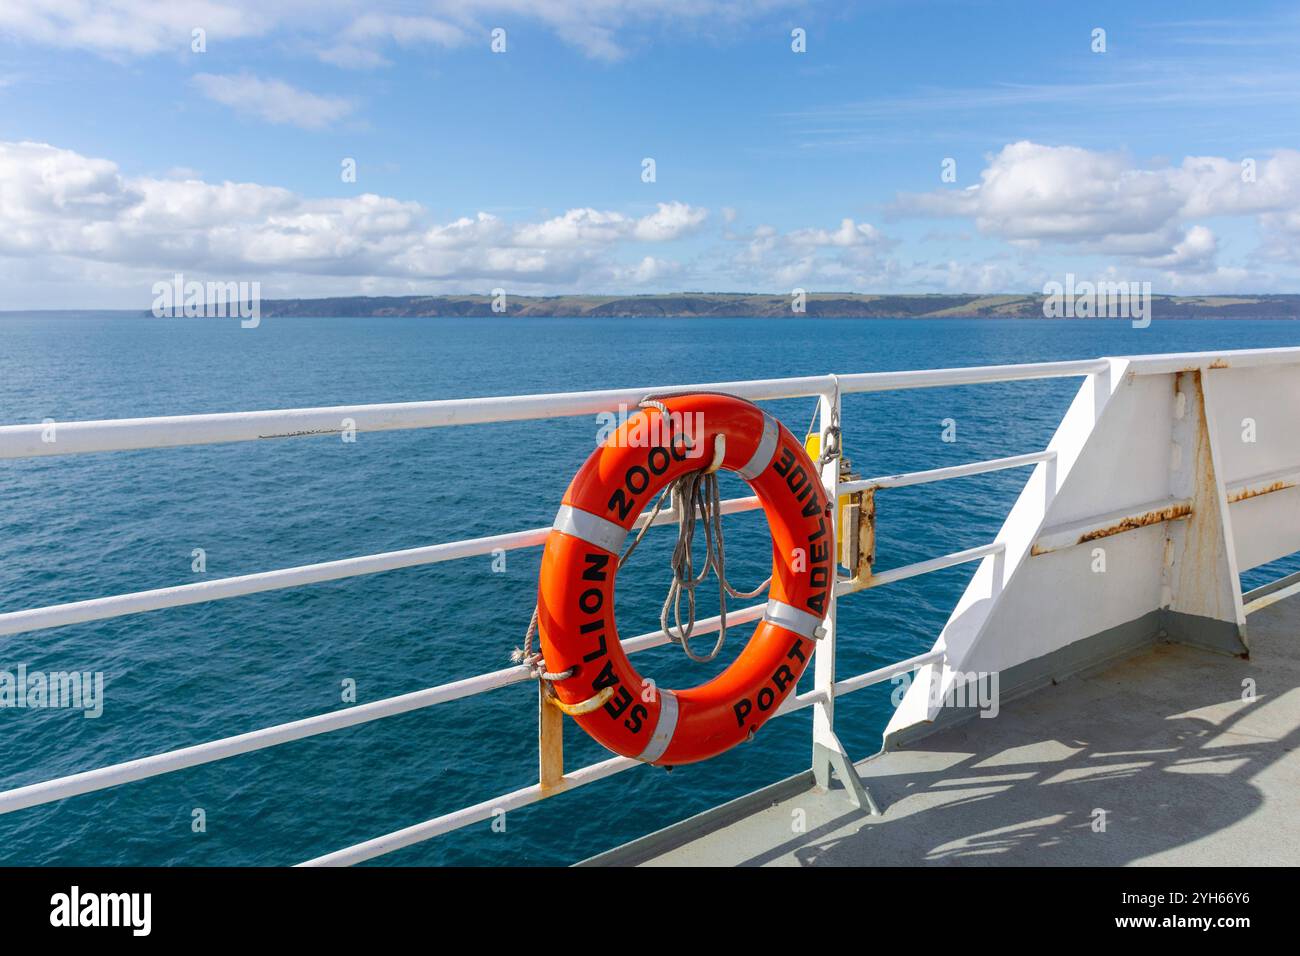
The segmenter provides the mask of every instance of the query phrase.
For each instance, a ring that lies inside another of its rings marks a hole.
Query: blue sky
[[[1300,10],[1289,4],[1143,3],[785,3],[468,0],[453,4],[316,2],[11,0],[0,14],[0,308],[148,307],[152,283],[179,271],[196,280],[261,280],[264,295],[478,292],[500,287],[516,293],[706,291],[1025,292],[1065,276],[1151,280],[1157,292],[1300,291]],[[491,51],[492,29],[505,29],[506,52]],[[806,53],[791,51],[793,29],[806,31]],[[655,159],[655,182],[642,182],[642,160]],[[205,30],[206,51],[193,52],[193,29]],[[356,182],[342,179],[344,159],[356,160]],[[1105,52],[1093,51],[1095,28],[1105,30]],[[940,177],[951,158],[956,181]]]

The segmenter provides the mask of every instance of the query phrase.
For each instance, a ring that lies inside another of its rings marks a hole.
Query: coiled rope
[[[659,513],[670,503],[678,518],[678,534],[670,562],[672,578],[660,615],[661,629],[674,643],[678,643],[689,658],[698,663],[708,663],[716,658],[725,644],[727,631],[727,596],[740,600],[756,597],[770,585],[770,576],[752,591],[738,591],[727,581],[720,491],[717,476],[725,450],[725,438],[717,436],[712,462],[705,468],[692,471],[676,478],[660,496],[639,532],[619,559],[620,569],[635,550]],[[719,629],[713,650],[703,655],[695,653],[689,642],[696,625],[696,591],[712,570],[718,578]],[[693,547],[697,516],[703,525],[705,538],[704,564],[698,574],[694,570]],[[648,397],[640,403],[640,408],[653,407],[660,411],[663,421],[671,423],[670,411],[660,402]],[[687,437],[673,435],[669,442],[688,442]],[[682,614],[683,598],[686,605],[686,618]],[[673,621],[669,623],[670,609]]]

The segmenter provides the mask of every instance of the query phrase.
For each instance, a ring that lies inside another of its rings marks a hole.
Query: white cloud
[[[723,222],[710,234],[708,210],[675,200],[632,211],[581,206],[542,218],[508,218],[486,211],[436,221],[421,203],[368,193],[338,198],[313,198],[279,187],[252,183],[206,182],[193,169],[127,176],[115,163],[42,143],[0,143],[0,286],[6,293],[3,306],[137,305],[154,282],[177,271],[211,280],[258,279],[268,295],[391,294],[478,291],[501,284],[518,293],[690,288],[711,289],[1003,292],[1030,291],[1067,264],[1078,274],[1155,279],[1159,290],[1195,292],[1259,291],[1276,287],[1280,278],[1263,270],[1264,256],[1247,265],[1219,261],[1241,238],[1219,222],[1243,214],[1256,217],[1276,263],[1296,263],[1300,237],[1300,201],[1289,178],[1300,154],[1280,153],[1258,163],[1256,182],[1241,184],[1239,163],[1201,158],[1153,171],[1094,162],[1087,156],[1064,156],[1070,175],[1098,180],[1071,184],[1076,205],[1063,207],[1041,192],[1058,172],[1052,162],[1030,165],[1035,174],[1015,190],[1015,176],[1001,169],[996,189],[954,194],[918,198],[918,205],[971,218],[984,232],[1010,241],[1006,248],[976,243],[956,254],[926,255],[939,240],[921,240],[904,262],[897,257],[899,242],[871,224],[848,217],[811,227],[779,229],[766,224],[743,230]],[[1142,214],[1115,208],[1107,183],[1149,197]],[[1051,257],[1063,251],[1097,256],[1076,265]],[[1135,171],[1144,180],[1139,188],[1126,183]]]
[[[822,229],[801,229],[790,233],[787,240],[797,246],[811,246],[815,247],[828,246],[842,247],[867,246],[878,244],[882,238],[878,230],[868,223],[856,224],[852,218],[843,218],[838,229],[832,232]]]
[[[226,75],[199,73],[192,79],[204,96],[244,114],[254,116],[270,123],[294,125],[306,129],[322,129],[351,114],[356,104],[348,98],[317,95],[294,87],[280,80],[261,78],[249,73]]]
[[[12,274],[14,260],[25,260],[44,276],[61,269],[70,277],[86,276],[102,265],[119,267],[127,278],[187,271],[219,277],[314,276],[350,277],[353,281],[446,282],[461,289],[501,281],[570,288],[609,282],[636,285],[659,280],[679,269],[673,261],[643,255],[624,264],[617,255],[624,247],[647,243],[671,243],[701,226],[707,211],[672,201],[639,218],[615,211],[578,208],[544,221],[512,223],[486,212],[443,223],[431,222],[421,204],[367,193],[349,198],[312,199],[283,188],[254,184],[124,175],[114,163],[43,143],[0,143],[0,260],[7,259],[5,274]],[[309,280],[301,292],[320,294]]]
[[[682,273],[682,267],[679,262],[651,256],[645,256],[638,262],[626,267],[617,267],[610,273],[610,281],[616,284],[630,284],[636,286],[649,286],[676,277]]]
[[[1215,266],[1218,249],[1218,242],[1213,232],[1205,226],[1197,225],[1191,228],[1183,239],[1167,254],[1142,260],[1144,265],[1181,272],[1206,272],[1212,270]]]
[[[1141,168],[1124,155],[1092,151],[1072,146],[1047,146],[1027,141],[1007,145],[991,158],[977,185],[968,188],[899,196],[893,210],[904,215],[970,218],[982,234],[1032,246],[1046,242],[1088,253],[1105,253],[1173,273],[1213,271],[1219,247],[1214,234],[1201,220],[1216,217],[1256,216],[1265,228],[1286,233],[1288,220],[1300,211],[1300,151],[1280,150],[1248,171],[1241,161],[1218,157],[1188,157],[1178,166]]]
[[[364,68],[387,65],[389,61],[380,53],[380,48],[390,43],[406,48],[427,44],[448,48],[463,44],[467,39],[466,31],[453,23],[433,17],[378,13],[366,13],[356,18],[341,31],[334,42],[318,51],[320,59],[338,66]]]
[[[698,229],[707,216],[707,210],[690,206],[680,202],[675,201],[667,203],[658,203],[657,211],[637,221],[634,228],[635,237],[644,241],[668,241],[677,239]]]
[[[836,230],[805,228],[782,233],[770,224],[760,225],[747,235],[733,234],[728,237],[745,245],[732,259],[733,273],[743,278],[756,288],[787,288],[802,284],[838,290],[877,288],[891,279],[888,271],[893,267],[881,254],[892,244],[875,226],[844,217]]]
[[[612,241],[625,234],[631,227],[631,221],[621,213],[601,211],[590,208],[575,208],[544,222],[523,226],[519,232],[519,239],[526,244],[552,248],[581,245],[587,243]]]
[[[114,58],[152,54],[167,50],[189,52],[193,29],[202,27],[211,37],[227,40],[261,35],[269,31],[281,14],[275,13],[273,4],[227,0],[8,0],[0,6],[0,32],[48,46],[91,50]]]
[[[802,6],[802,0],[658,0],[649,4],[643,0],[435,0],[432,7],[446,17],[458,17],[489,27],[525,19],[544,24],[563,40],[595,59],[616,60],[626,55],[625,35],[650,27],[670,27],[678,34],[684,29],[706,30],[714,33],[737,29],[758,17],[776,10]]]
[[[518,230],[517,239],[524,244],[550,248],[558,248],[629,239],[651,242],[662,242],[676,240],[696,230],[708,216],[708,210],[673,201],[657,204],[657,211],[637,219],[619,213],[588,208],[578,208],[566,211],[563,215],[538,223],[523,226]]]
[[[0,7],[0,33],[48,46],[89,50],[114,58],[189,51],[192,28],[206,29],[210,44],[254,37],[275,37],[307,42],[324,61],[351,67],[380,66],[386,62],[382,49],[389,44],[453,46],[477,37],[486,43],[487,31],[494,26],[525,21],[544,25],[565,41],[593,58],[615,60],[626,54],[622,36],[647,27],[699,28],[714,31],[738,26],[770,10],[799,5],[797,0],[659,0],[653,4],[638,0],[432,0],[417,15],[407,0],[275,0],[50,0],[6,0]]]

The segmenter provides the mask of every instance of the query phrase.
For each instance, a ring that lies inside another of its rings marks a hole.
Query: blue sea
[[[0,316],[0,424],[431,399],[1210,349],[1300,345],[1300,322],[1158,321],[1141,331],[1119,321],[913,320],[266,319],[254,330],[229,320]],[[0,612],[547,525],[572,474],[593,448],[599,422],[580,418],[549,421],[326,437],[0,462]],[[79,711],[0,709],[0,788],[5,789],[338,709],[344,682],[355,681],[359,702],[373,701],[507,666],[532,611],[540,549],[509,552],[503,573],[486,557],[1,638],[0,670],[104,672],[103,717],[86,720]],[[527,684],[0,817],[0,864],[292,864],[530,784],[536,781],[535,686]],[[808,767],[811,719],[807,711],[770,722],[754,741],[705,764],[666,770],[642,767],[508,815],[503,833],[484,823],[382,857],[377,864],[564,864],[589,856]],[[1074,379],[848,396],[844,400],[845,451],[866,477],[1037,450],[1044,447],[1079,383]],[[989,541],[1028,473],[1019,470],[879,494],[879,568],[899,565]],[[929,649],[974,567],[967,565],[850,597],[840,605],[840,675],[847,676]],[[656,629],[673,532],[665,528],[650,537],[619,575],[619,623],[624,637]],[[855,758],[875,752],[889,712],[891,684],[843,698],[836,711],[839,734]],[[727,518],[728,574],[743,589],[764,578],[769,551],[761,512]],[[733,658],[751,626],[737,629],[714,665],[692,665],[674,645],[639,654],[636,665],[666,687],[701,683]],[[570,769],[607,756],[570,723],[564,744]],[[812,398],[769,405],[796,433],[812,418]],[[206,574],[191,570],[197,547],[207,552]],[[948,417],[957,421],[956,443],[941,440]],[[194,832],[195,809],[203,810],[206,832]]]

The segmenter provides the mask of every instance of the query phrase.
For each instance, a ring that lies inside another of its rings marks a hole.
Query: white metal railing
[[[897,488],[994,472],[1044,462],[1054,461],[1057,452],[1051,450],[1044,451],[923,471],[866,479],[842,482],[839,489],[841,494],[884,488]]]
[[[427,402],[9,426],[0,426],[0,459],[140,449],[362,431],[426,428],[594,414],[634,406],[647,394],[720,390],[754,401],[817,396],[823,442],[831,421],[839,418],[842,394],[1107,374],[1109,359],[1080,361],[825,376]],[[550,528],[540,528],[0,614],[1,636],[488,554],[495,550],[541,546]],[[516,666],[337,711],[0,792],[0,813],[7,813],[475,695],[531,679],[527,666]],[[556,777],[309,861],[306,865],[340,865],[364,861],[637,766],[636,759],[615,757]],[[829,722],[834,699],[943,659],[938,649],[841,681],[817,671],[813,690],[786,699],[777,716],[816,706]],[[831,499],[853,491],[913,485],[1054,461],[1051,450],[842,484],[834,474],[825,488]],[[817,653],[834,661],[836,597],[1001,553],[1003,546],[996,542],[871,575],[866,581],[840,581],[832,596],[828,633]],[[622,641],[625,651],[636,652],[669,643],[665,632],[655,631]],[[729,612],[729,623],[742,624],[762,617],[763,604]],[[757,509],[757,497],[725,501],[724,514]],[[697,623],[700,634],[718,629],[717,617]],[[677,521],[670,509],[660,514],[654,525]]]

